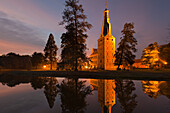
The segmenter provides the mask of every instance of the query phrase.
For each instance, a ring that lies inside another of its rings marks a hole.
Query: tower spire
[[[106,0],[105,5],[105,9],[107,9],[107,0]]]

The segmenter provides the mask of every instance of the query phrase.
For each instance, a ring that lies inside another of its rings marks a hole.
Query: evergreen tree
[[[52,33],[51,35],[50,33],[49,38],[47,42],[46,46],[44,50],[45,54],[45,58],[48,62],[49,60],[51,65],[51,69],[52,71],[52,66],[53,62],[57,61],[56,60],[57,51],[58,49],[55,43],[54,37]]]
[[[157,63],[159,60],[159,46],[157,42],[152,43],[154,44],[149,44],[149,46],[144,49],[141,59],[142,59],[142,64],[149,65],[150,69],[151,68],[157,65]]]
[[[119,46],[115,52],[115,65],[118,65],[118,68],[116,69],[121,69],[119,68],[121,64],[122,65],[123,63],[132,65],[134,62],[135,57],[137,57],[132,53],[137,51],[138,50],[134,47],[137,45],[137,40],[133,37],[135,36],[133,36],[135,32],[134,29],[134,24],[132,23],[127,23],[124,26],[124,28],[121,32],[123,36],[122,38],[121,36],[121,42],[118,44]]]
[[[59,24],[61,25],[65,25],[66,33],[63,33],[61,37],[61,49],[62,47],[61,59],[64,64],[67,64],[72,67],[75,71],[79,70],[77,69],[80,61],[86,58],[86,54],[85,51],[87,48],[85,43],[88,36],[85,32],[87,32],[87,29],[89,29],[93,26],[86,21],[87,17],[84,13],[84,8],[83,10],[82,5],[79,5],[79,0],[66,0],[65,3],[65,8],[63,12],[63,21]]]

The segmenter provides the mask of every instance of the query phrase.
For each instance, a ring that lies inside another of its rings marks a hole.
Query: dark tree
[[[84,110],[86,107],[87,106],[86,97],[91,94],[92,90],[91,90],[90,86],[85,86],[85,82],[87,81],[80,81],[77,79],[66,79],[62,81],[61,85],[58,86],[58,89],[61,97],[61,101],[62,113],[84,113]]]
[[[121,105],[121,107],[123,111],[122,113],[132,113],[135,108],[137,105],[137,101],[135,100],[137,96],[138,95],[131,93],[135,90],[136,90],[134,82],[131,80],[116,80],[116,88],[115,90],[117,94],[117,97]]]
[[[170,68],[170,53],[169,55],[170,51],[170,43],[162,45],[159,47],[160,52],[159,57],[166,62],[163,63],[167,62],[167,67]]]
[[[47,42],[46,46],[44,50],[45,54],[45,59],[50,62],[51,66],[51,71],[52,69],[53,62],[57,61],[56,60],[57,51],[58,49],[55,43],[54,37],[52,33],[51,35],[50,33],[49,38]]]
[[[133,37],[135,36],[133,36],[135,32],[134,29],[134,24],[132,23],[127,23],[124,25],[124,29],[121,32],[123,36],[122,38],[121,36],[121,42],[118,44],[119,46],[116,51],[115,54],[115,65],[118,65],[118,70],[121,64],[122,65],[123,63],[132,65],[134,62],[135,57],[137,57],[132,53],[134,52],[138,51],[137,50],[135,46],[137,45],[137,40]]]
[[[85,50],[87,49],[86,44],[86,40],[88,36],[85,32],[93,26],[86,21],[87,18],[85,14],[84,13],[84,8],[83,10],[82,5],[79,4],[79,0],[66,0],[65,3],[65,8],[63,12],[63,21],[59,24],[64,25],[65,25],[66,33],[63,33],[61,37],[61,49],[62,47],[61,59],[64,64],[67,64],[76,71],[78,71],[78,68],[77,70],[80,61],[86,58],[86,55]]]
[[[40,53],[34,52],[31,59],[32,65],[32,66],[36,67],[37,70],[38,65],[43,63],[44,59],[44,57],[42,53]]]

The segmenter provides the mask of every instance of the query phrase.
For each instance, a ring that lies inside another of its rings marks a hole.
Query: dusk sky
[[[65,0],[0,0],[0,55],[5,54],[11,52],[22,54],[27,54],[31,55],[35,51],[39,52],[43,52],[46,42],[50,33],[54,33],[56,43],[58,47],[60,47],[61,42],[60,38],[63,32],[65,32],[64,27],[57,24],[62,21],[62,13],[64,8],[64,4]],[[110,19],[112,27],[112,33],[115,38],[116,36],[116,49],[119,42],[120,42],[121,32],[123,25],[127,22],[134,22],[136,32],[135,37],[138,41],[138,45],[137,47],[138,51],[136,54],[138,59],[141,56],[143,49],[153,42],[158,42],[159,45],[169,43],[170,39],[170,35],[168,29],[170,26],[170,0],[108,0],[108,8],[110,12]],[[97,48],[97,39],[99,38],[101,30],[103,17],[104,16],[103,12],[105,8],[105,0],[79,0],[82,5],[88,18],[88,22],[92,24],[93,28],[87,32],[89,36],[87,41],[87,45],[89,49],[87,52],[88,56],[91,52],[92,48]],[[60,55],[61,50],[59,49],[58,55]]]

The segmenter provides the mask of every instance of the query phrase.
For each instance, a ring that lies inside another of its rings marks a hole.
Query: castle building
[[[96,69],[97,69],[98,65],[98,54],[97,49],[92,48],[94,49],[92,49],[92,54],[90,56],[91,63],[90,61],[91,68]]]
[[[101,34],[98,40],[98,45],[97,49],[93,49],[92,54],[90,56],[92,63],[91,61],[91,67],[93,67],[97,64],[97,68],[99,69],[108,70],[114,70],[116,69],[114,65],[115,57],[114,59],[115,49],[115,36],[114,38],[111,32],[111,25],[109,17],[109,10],[107,8],[107,4],[104,12],[104,14],[103,23],[101,31]],[[96,62],[92,62],[94,61],[97,61],[97,63]],[[94,51],[95,50],[97,51]]]

